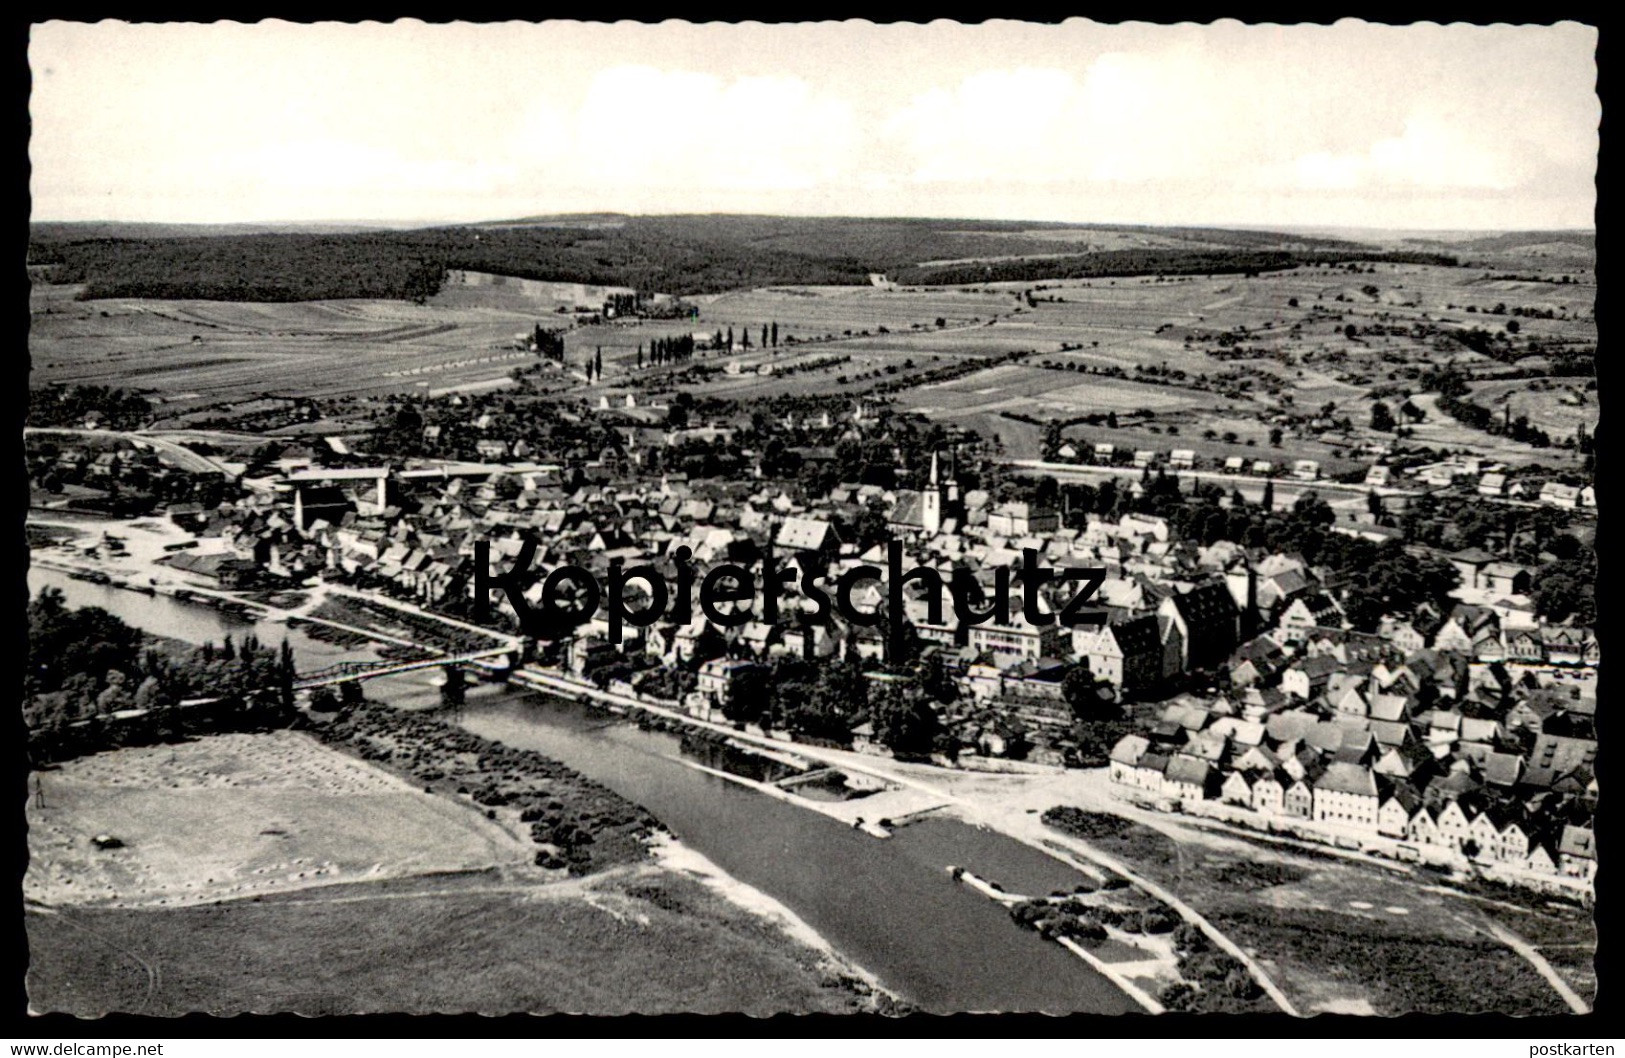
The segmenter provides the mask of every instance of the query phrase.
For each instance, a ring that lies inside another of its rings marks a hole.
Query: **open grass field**
[[[1515,466],[1533,464],[1558,465],[1577,463],[1577,457],[1567,450],[1556,448],[1540,449],[1504,436],[1490,435],[1459,422],[1438,409],[1436,394],[1420,394],[1411,399],[1428,414],[1427,420],[1414,426],[1414,438],[1416,442],[1453,450],[1463,450]],[[1520,390],[1514,400],[1515,413],[1521,411],[1526,391]],[[1530,393],[1529,397],[1545,396]],[[1537,421],[1531,412],[1531,421]],[[1474,403],[1485,403],[1480,399]]]
[[[866,988],[811,949],[788,940],[774,925],[738,908],[687,875],[650,864],[578,881],[518,886],[493,874],[395,879],[188,908],[31,910],[26,917],[31,954],[28,988],[32,1010],[93,1016],[112,1011],[172,1017],[199,1010],[217,1014],[293,1012],[310,1015],[353,1013],[702,1013],[849,1012],[868,1008]]]
[[[1002,365],[948,382],[922,386],[910,392],[909,403],[926,415],[1002,410],[1021,411],[1037,417],[1061,418],[1094,412],[1130,413],[1143,408],[1159,413],[1190,408],[1212,402],[1210,395],[1110,378],[1094,378],[1023,365]]]
[[[129,748],[73,760],[39,775],[41,797],[31,799],[29,809],[31,863],[23,884],[26,897],[49,905],[176,906],[363,879],[528,863],[535,852],[522,834],[448,799],[427,794],[382,770],[327,747],[301,733],[279,732],[259,735],[220,735],[171,746]],[[122,848],[100,850],[92,840],[102,834],[120,839]]]
[[[652,856],[575,879],[538,867],[514,808],[482,811],[457,798],[427,794],[387,772],[295,732],[213,736],[178,745],[122,749],[68,762],[45,773],[29,807],[30,866],[26,879],[30,1009],[79,1015],[274,1012],[574,1012],[597,1013],[847,1011],[872,1008],[874,991],[774,903],[728,878],[687,848],[667,842]],[[117,838],[123,846],[99,848],[97,838]]]
[[[1490,408],[1500,415],[1509,404],[1512,417],[1527,416],[1531,424],[1547,431],[1555,437],[1573,435],[1581,425],[1593,433],[1600,419],[1600,407],[1597,390],[1585,388],[1589,380],[1564,378],[1483,382],[1474,386],[1471,398],[1473,402]]]

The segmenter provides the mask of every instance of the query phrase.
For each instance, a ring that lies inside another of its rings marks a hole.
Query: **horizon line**
[[[291,227],[305,225],[419,228],[494,225],[600,217],[635,218],[712,217],[745,217],[820,220],[901,221],[957,221],[1008,224],[1028,224],[1078,229],[1124,227],[1157,229],[1178,228],[1272,232],[1288,234],[1335,231],[1392,233],[1535,233],[1596,234],[1596,226],[1518,226],[1497,228],[1402,226],[1386,227],[1376,224],[1264,224],[1256,222],[1196,221],[1139,221],[1117,220],[1084,221],[956,215],[792,213],[746,211],[691,211],[637,212],[605,209],[480,219],[418,218],[346,218],[198,220],[88,218],[72,219],[30,216],[28,224],[85,224],[171,226],[204,228],[250,225]]]

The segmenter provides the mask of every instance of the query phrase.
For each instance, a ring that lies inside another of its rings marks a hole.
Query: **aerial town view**
[[[27,998],[31,1014],[684,1013],[1589,1013],[1594,999],[1597,774],[1595,30],[1583,26],[1313,27],[1033,25],[136,25],[35,25],[27,409]],[[895,84],[852,56],[870,44],[898,49]],[[527,73],[513,57],[546,42],[568,60]],[[1405,67],[1430,71],[1369,93],[1359,77]],[[657,99],[688,116],[682,134],[657,126]],[[153,117],[184,97],[199,127]],[[432,49],[442,83],[407,69]]]

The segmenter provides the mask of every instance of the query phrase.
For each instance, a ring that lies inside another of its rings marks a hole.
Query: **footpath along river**
[[[1077,957],[1013,925],[1003,908],[949,878],[947,866],[959,864],[1016,892],[1041,893],[1078,884],[1082,874],[1008,837],[948,818],[928,818],[899,829],[889,841],[871,837],[826,817],[686,766],[675,735],[642,730],[578,703],[514,687],[477,687],[470,694],[460,722],[475,734],[546,753],[644,806],[685,842],[740,880],[780,900],[846,955],[906,999],[931,1012],[1014,1011],[1117,1013],[1139,1009],[1131,1000]],[[57,572],[35,568],[29,575],[31,589],[49,584],[63,589],[71,605],[98,605],[138,628],[195,642],[252,632],[271,645],[287,637],[305,669],[376,655],[320,642],[280,624],[244,622],[201,605],[75,581]],[[368,697],[405,706],[419,704],[434,693],[424,672],[369,682]]]

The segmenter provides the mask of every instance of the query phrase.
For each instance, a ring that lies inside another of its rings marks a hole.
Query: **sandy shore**
[[[670,835],[662,834],[651,840],[651,852],[661,866],[696,878],[717,894],[742,909],[770,923],[794,941],[814,950],[823,956],[830,970],[851,976],[863,982],[878,995],[883,995],[895,1002],[902,1001],[874,975],[842,954],[825,938],[784,904],[766,893],[733,877],[701,853]]]

